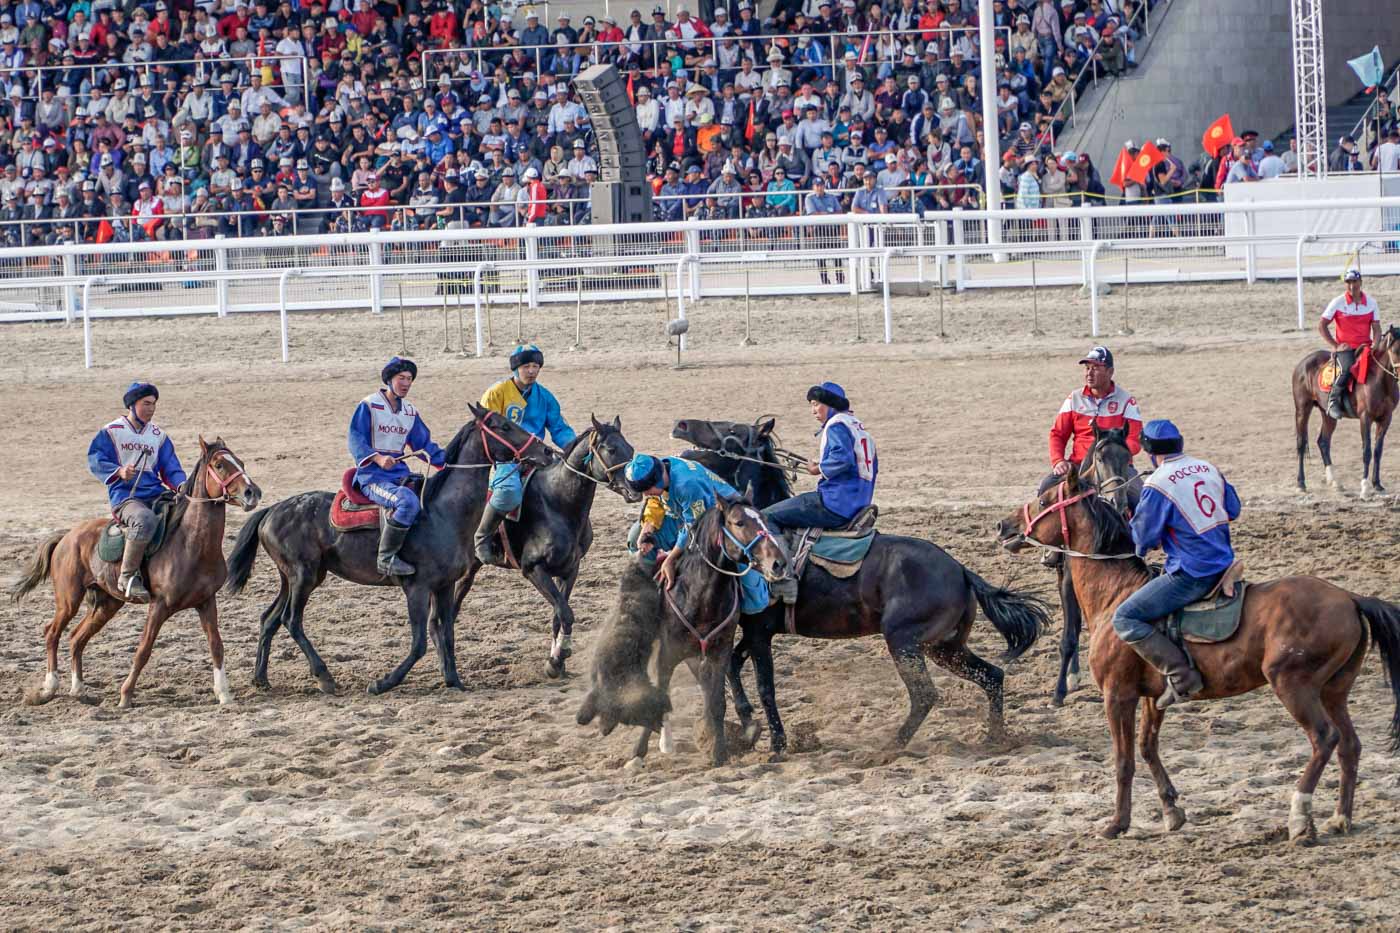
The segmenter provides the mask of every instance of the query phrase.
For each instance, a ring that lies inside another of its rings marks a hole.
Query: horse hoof
[[[1311,816],[1300,818],[1290,818],[1288,826],[1289,840],[1291,844],[1298,846],[1308,846],[1317,843],[1317,832],[1315,824]]]
[[[235,704],[235,697],[230,693],[217,695],[217,698],[220,706],[227,706]]]
[[[1324,827],[1325,831],[1329,834],[1336,835],[1349,835],[1353,829],[1351,817],[1339,815],[1335,815],[1327,821]]]
[[[675,743],[673,733],[668,719],[664,721],[659,739],[659,746],[661,753],[669,755],[674,754],[675,750]]]
[[[255,676],[251,679],[251,683],[254,688],[260,690],[266,690],[270,689],[270,682],[265,678],[260,678]]]
[[[367,687],[367,693],[372,696],[380,695],[387,691],[388,688],[380,681],[376,681],[370,683]]]
[[[547,659],[545,670],[546,675],[551,679],[558,679],[564,672],[565,666],[563,658],[558,659],[551,657]]]
[[[1102,838],[1107,839],[1113,839],[1117,838],[1127,831],[1129,825],[1121,824],[1115,821],[1111,821],[1100,830],[1098,835]]]
[[[448,689],[465,692],[467,688],[465,686],[457,677],[444,682],[444,686]]]
[[[339,689],[337,684],[328,673],[317,678],[319,690],[325,695],[333,696],[338,695]]]
[[[645,766],[645,759],[641,757],[633,757],[626,762],[624,766],[624,770],[633,773],[641,771]]]
[[[1164,810],[1163,815],[1164,824],[1166,832],[1174,832],[1182,828],[1185,824],[1187,820],[1185,812],[1180,807],[1172,806]]]
[[[1078,691],[1082,685],[1082,677],[1080,671],[1074,671],[1067,676],[1066,683],[1066,694]]]
[[[1064,706],[1066,698],[1065,696],[1056,694],[1052,696],[1052,708],[1060,708]]]
[[[747,747],[751,748],[755,746],[761,734],[761,727],[756,723],[751,722],[743,729],[743,737]]]
[[[120,710],[129,710],[133,708],[133,703],[130,697],[122,694],[117,707]]]

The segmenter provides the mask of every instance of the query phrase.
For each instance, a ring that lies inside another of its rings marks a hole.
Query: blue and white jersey
[[[88,466],[91,473],[107,485],[110,505],[114,510],[129,498],[145,501],[155,500],[166,488],[172,488],[184,483],[187,477],[176,455],[170,438],[154,423],[140,423],[130,416],[123,416],[104,426],[94,437],[88,450]],[[123,482],[116,477],[117,470],[126,465],[138,465],[141,471],[133,480]]]
[[[875,443],[859,421],[850,412],[836,412],[831,415],[823,426],[820,438],[819,466],[821,473],[818,488],[823,504],[834,513],[850,519],[872,502],[878,470],[878,458]]]
[[[428,454],[433,465],[442,466],[445,460],[443,450],[431,440],[430,432],[414,406],[400,399],[397,412],[382,389],[363,399],[356,408],[349,426],[347,439],[349,452],[356,465],[355,485],[361,488],[373,483],[400,484],[411,472],[404,462],[396,462],[389,470],[379,466],[371,460],[375,455],[401,456],[407,451],[422,451]]]
[[[1167,555],[1165,570],[1169,573],[1181,572],[1193,577],[1208,577],[1226,570],[1234,560],[1228,524],[1239,516],[1241,507],[1236,491],[1211,463],[1181,454],[1166,458],[1145,481],[1143,493],[1132,520],[1132,532],[1137,552],[1141,557],[1159,546]]]

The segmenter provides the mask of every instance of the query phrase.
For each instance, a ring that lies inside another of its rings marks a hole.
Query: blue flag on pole
[[[1384,75],[1384,67],[1381,54],[1377,45],[1371,52],[1347,62],[1366,88],[1368,93],[1381,83]]]

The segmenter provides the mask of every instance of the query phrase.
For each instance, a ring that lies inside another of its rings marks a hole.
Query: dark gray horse
[[[1109,498],[1120,515],[1130,518],[1141,496],[1142,478],[1133,467],[1132,455],[1127,445],[1127,428],[1102,429],[1094,425],[1094,441],[1079,470],[1079,475],[1088,478],[1088,483],[1098,490],[1098,496]],[[1079,650],[1082,619],[1071,581],[1068,561],[1057,562],[1057,584],[1060,596],[1064,622],[1059,650],[1060,663],[1052,700],[1054,707],[1062,706],[1068,693],[1078,689],[1080,681]]]
[[[787,552],[772,535],[757,510],[746,501],[720,502],[697,521],[676,570],[676,582],[654,606],[660,620],[631,619],[636,632],[654,632],[660,643],[657,653],[657,686],[661,698],[668,700],[671,677],[679,663],[687,661],[703,689],[705,721],[712,740],[711,761],[716,766],[726,763],[728,754],[724,730],[725,686],[740,609],[740,589],[735,578],[745,571],[759,573],[774,582],[787,573]],[[606,643],[617,647],[596,655],[592,688],[580,708],[578,722],[585,725],[602,710],[610,710],[603,724],[606,731],[617,722],[641,723],[643,728],[634,753],[639,760],[647,754],[656,712],[670,708],[646,692],[633,690],[633,700],[599,693],[610,684],[625,684],[643,674],[650,655],[650,641],[639,651],[638,638],[608,639]],[[662,751],[671,752],[669,722],[662,726]]]
[[[893,739],[898,747],[908,743],[931,709],[937,696],[925,659],[982,688],[989,698],[989,731],[994,738],[1004,731],[1002,670],[972,653],[965,645],[979,606],[1009,645],[1003,659],[1013,660],[1030,648],[1049,621],[1049,608],[1035,597],[991,585],[932,543],[906,536],[878,535],[858,574],[841,580],[815,567],[806,570],[795,618],[796,635],[837,640],[881,633],[910,696],[910,710]],[[769,724],[771,748],[776,756],[786,749],[786,736],[776,703],[771,642],[774,636],[785,631],[784,608],[779,604],[756,616],[742,617],[743,637],[733,652],[728,677],[737,712],[747,733],[756,734],[750,704],[740,676],[746,656],[753,659],[759,694]],[[696,442],[725,434],[732,422],[699,422],[690,418],[684,425],[686,439]],[[760,468],[781,472],[777,465]]]
[[[553,607],[551,651],[545,673],[556,678],[564,673],[567,658],[571,655],[574,617],[569,601],[582,561],[594,540],[589,516],[597,488],[605,486],[632,503],[642,499],[622,481],[622,471],[635,453],[621,432],[620,417],[606,424],[591,416],[592,426],[570,443],[562,459],[536,473],[526,487],[519,521],[503,523],[522,574]],[[472,556],[471,565],[456,587],[454,598],[457,611],[483,565]]]
[[[305,602],[330,572],[352,582],[377,586],[400,586],[406,595],[411,634],[409,656],[384,678],[369,685],[371,695],[396,687],[426,651],[429,615],[445,685],[463,690],[455,662],[455,624],[457,605],[452,589],[473,560],[473,538],[487,494],[488,470],[493,463],[515,461],[547,467],[556,457],[545,445],[531,442],[531,435],[499,415],[473,404],[469,406],[475,419],[462,427],[445,448],[447,467],[426,481],[423,511],[404,544],[403,556],[417,568],[413,575],[400,578],[382,577],[376,568],[378,535],[367,531],[339,532],[329,524],[332,492],[305,492],[254,514],[240,532],[229,560],[228,591],[237,595],[249,579],[259,543],[268,552],[280,574],[280,592],[263,613],[253,683],[266,688],[270,641],[283,624],[305,655],[323,693],[335,694],[336,683],[302,629]]]
[[[675,422],[671,437],[692,443],[695,447],[682,453],[683,457],[701,463],[744,495],[760,510],[792,496],[793,491],[778,454],[780,448],[774,435],[775,419],[767,418],[748,424],[742,422],[683,419]]]

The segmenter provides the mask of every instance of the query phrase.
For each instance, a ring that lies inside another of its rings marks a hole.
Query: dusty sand
[[[1352,696],[1364,750],[1355,835],[1299,849],[1280,841],[1291,788],[1309,747],[1271,693],[1173,711],[1162,747],[1190,820],[1182,832],[1163,837],[1149,775],[1139,767],[1133,833],[1113,843],[1092,836],[1111,804],[1108,736],[1092,683],[1060,710],[1049,707],[1058,630],[1007,672],[1009,744],[987,745],[981,691],[936,672],[943,699],[906,751],[885,749],[907,700],[880,642],[778,642],[779,697],[790,728],[814,730],[820,747],[771,764],[765,745],[711,771],[692,737],[700,699],[688,674],[676,677],[678,754],[623,769],[634,736],[623,729],[606,740],[574,724],[593,632],[607,613],[630,509],[610,495],[595,506],[598,537],[574,597],[580,654],[564,682],[544,678],[548,612],[527,584],[500,570],[483,574],[458,626],[465,694],[440,691],[430,654],[397,692],[376,699],[363,690],[407,651],[402,601],[394,593],[330,582],[311,600],[306,625],[345,691],[323,698],[285,633],[276,640],[268,693],[249,686],[258,614],[275,591],[275,573],[261,556],[246,595],[220,601],[235,706],[215,705],[204,643],[192,613],[168,622],[130,713],[114,709],[141,624],[134,609],[119,615],[87,651],[88,694],[27,708],[18,699],[42,672],[47,587],[20,606],[0,603],[0,852],[0,925],[7,929],[352,928],[799,930],[988,927],[1305,929],[1399,924],[1400,773],[1382,741],[1392,706],[1373,657]],[[1029,296],[1004,293],[949,296],[945,340],[936,340],[936,300],[898,299],[895,345],[871,344],[879,303],[862,296],[864,344],[856,345],[850,300],[755,302],[756,347],[740,349],[742,302],[698,305],[685,370],[670,369],[659,306],[585,307],[584,350],[572,353],[572,307],[525,313],[523,332],[547,347],[547,379],[575,422],[617,414],[638,449],[670,451],[673,418],[777,416],[788,447],[812,443],[802,390],[821,377],[843,382],[881,445],[883,528],[932,538],[983,575],[1050,595],[1052,577],[1030,557],[1005,557],[991,542],[991,523],[1023,499],[1044,468],[1044,430],[1078,374],[1074,361],[1088,344],[1087,300],[1070,290],[1041,293],[1042,338],[1030,338]],[[345,463],[343,429],[352,405],[373,387],[381,359],[400,349],[398,317],[297,315],[292,366],[278,364],[275,316],[97,323],[97,370],[82,370],[79,328],[7,326],[4,389],[41,427],[6,455],[0,502],[0,553],[8,582],[45,533],[102,511],[101,491],[82,468],[87,442],[134,374],[158,381],[164,393],[159,418],[188,457],[197,433],[222,434],[273,500],[331,484]],[[1313,571],[1355,591],[1399,599],[1395,502],[1355,498],[1360,459],[1352,422],[1333,445],[1347,493],[1324,491],[1315,454],[1308,462],[1315,493],[1295,493],[1289,371],[1316,339],[1293,332],[1290,286],[1133,289],[1129,336],[1106,336],[1148,416],[1169,415],[1231,477],[1246,501],[1235,539],[1255,578]],[[515,335],[514,312],[496,312],[496,356],[484,362],[443,353],[440,313],[410,313],[407,339],[424,375],[413,398],[442,437],[464,418],[465,403],[503,372],[500,346]],[[1338,781],[1334,762],[1318,790],[1317,812],[1331,811]],[[977,625],[973,646],[989,658],[1001,651],[990,625]],[[1121,294],[1105,299],[1107,333],[1121,328]],[[1383,308],[1400,298],[1383,279],[1373,283]],[[1332,289],[1315,286],[1308,297],[1315,310]]]

